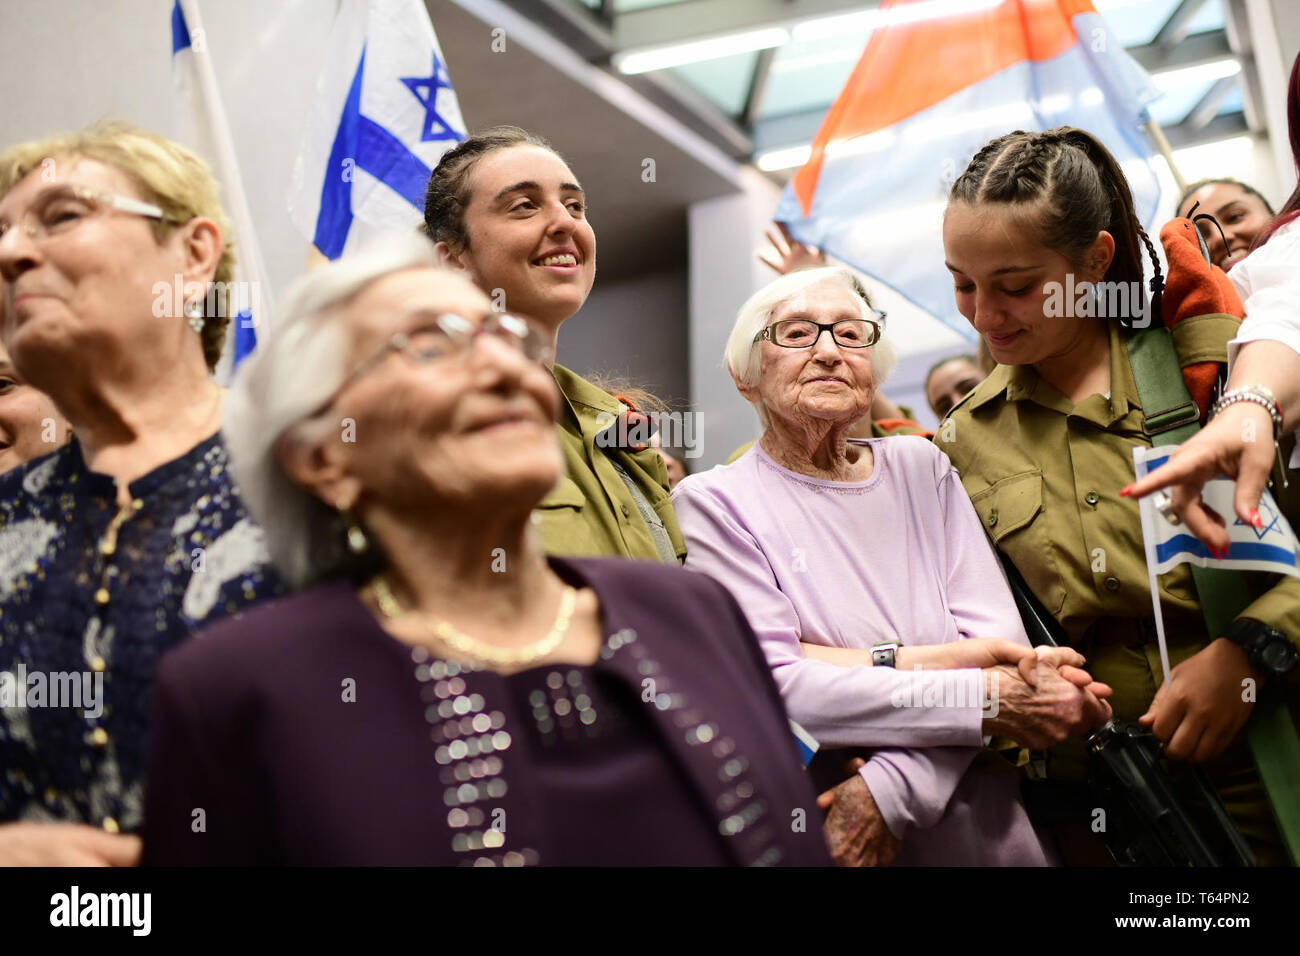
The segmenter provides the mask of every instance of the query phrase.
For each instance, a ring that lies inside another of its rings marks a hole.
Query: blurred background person
[[[1187,188],[1179,201],[1177,216],[1191,219],[1194,206],[1196,215],[1207,214],[1214,217],[1223,233],[1206,219],[1195,223],[1208,246],[1212,263],[1227,272],[1247,254],[1255,240],[1269,225],[1275,216],[1272,207],[1254,187],[1232,178],[1202,179]]]
[[[943,420],[951,409],[986,377],[975,356],[959,355],[943,359],[931,366],[927,373],[924,386],[927,399],[931,409],[939,420]]]
[[[225,420],[237,473],[253,513],[263,522],[274,559],[301,593],[228,620],[164,661],[157,700],[145,842],[147,864],[428,865],[621,865],[828,864],[819,828],[795,833],[791,813],[815,806],[778,696],[739,608],[722,587],[702,576],[642,562],[545,557],[529,516],[564,473],[554,422],[561,400],[547,366],[553,335],[527,320],[493,311],[490,299],[458,272],[435,267],[435,253],[424,238],[401,236],[309,273],[287,296],[272,336],[239,371]],[[207,832],[194,833],[192,813],[206,808]],[[355,441],[346,440],[340,422],[354,422]]]
[[[1018,773],[992,755],[973,768],[984,734],[1003,735],[1039,748],[1105,721],[1107,689],[1072,668],[1078,686],[1047,662],[1037,668],[1004,574],[952,467],[930,441],[913,437],[852,440],[847,436],[894,365],[894,355],[860,282],[846,269],[831,267],[796,272],[771,282],[742,305],[728,342],[726,362],[740,392],[755,408],[764,430],[759,443],[737,461],[683,480],[673,497],[688,545],[687,566],[725,584],[746,611],[792,717],[826,748],[878,748],[859,771],[837,789],[826,827],[837,861],[856,864],[1041,865],[1050,862],[1020,802]],[[865,847],[848,838],[850,820],[871,820]],[[1038,676],[1032,688],[1016,666],[1023,662]],[[980,709],[986,693],[998,700],[995,714]],[[1075,668],[1083,658],[1068,650],[1060,663]],[[964,668],[936,676],[910,668]],[[936,693],[943,706],[925,706],[926,696]],[[965,693],[957,704],[953,691],[959,682]]]
[[[87,827],[123,835],[141,826],[149,703],[157,659],[201,624],[234,612],[279,589],[258,529],[248,519],[229,472],[219,428],[222,391],[210,377],[225,339],[227,317],[212,313],[209,284],[232,280],[234,256],[215,181],[200,159],[169,140],[123,125],[103,124],[85,131],[22,143],[0,155],[0,266],[5,298],[3,339],[22,379],[51,397],[75,431],[63,448],[0,477],[0,672],[83,675],[96,700],[78,706],[0,707],[0,863],[129,862],[139,848],[135,837],[89,837]],[[46,827],[55,820],[82,826]]]
[[[654,446],[665,462],[671,489],[675,487],[687,474],[684,461],[672,454],[661,446]]]
[[[596,236],[586,213],[587,199],[575,175],[545,139],[515,127],[497,127],[468,138],[443,155],[428,184],[424,227],[442,262],[467,274],[494,302],[494,308],[520,311],[541,324],[554,348],[561,324],[580,310],[592,290],[596,271]],[[557,363],[551,369],[564,400],[558,422],[567,474],[539,506],[539,530],[547,553],[565,555],[612,555],[677,564],[685,550],[670,502],[668,477],[661,456],[647,448],[618,447],[607,440],[609,425],[630,411],[617,398]]]
[[[11,470],[24,462],[50,453],[66,442],[69,436],[69,425],[48,396],[26,383],[14,366],[2,342],[0,342],[0,474]]]

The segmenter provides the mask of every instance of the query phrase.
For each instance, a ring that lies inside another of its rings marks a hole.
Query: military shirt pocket
[[[567,476],[563,476],[555,487],[545,497],[538,506],[538,510],[546,510],[560,508],[570,508],[580,510],[586,505],[586,497],[575,482]]]
[[[595,538],[584,514],[588,501],[579,486],[568,476],[564,476],[533,512],[534,525],[546,553],[561,556],[585,556],[602,554],[605,550]]]
[[[1042,472],[1033,471],[1001,479],[986,489],[972,495],[971,500],[985,528],[995,542],[1001,543],[1004,537],[1029,525],[1042,509]]]
[[[1043,508],[1043,479],[1041,471],[1036,470],[1005,477],[971,496],[972,503],[985,529],[999,549],[1009,557],[1049,613],[1058,616],[1064,605],[1066,591],[1058,571],[1050,556],[1051,543],[1045,521],[1041,520]]]

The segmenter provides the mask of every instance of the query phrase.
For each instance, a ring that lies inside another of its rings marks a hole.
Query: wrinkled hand
[[[1074,649],[1067,647],[1044,647],[1034,648],[1024,643],[1002,638],[971,638],[938,645],[925,645],[899,648],[899,670],[915,667],[926,669],[989,668],[1004,664],[1017,667],[1022,679],[1031,686],[1035,685],[1039,662],[1062,670],[1062,676],[1083,687],[1091,683],[1091,677],[1081,670],[1086,659]]]
[[[1121,491],[1124,496],[1140,498],[1169,486],[1173,507],[1190,532],[1216,552],[1225,552],[1231,543],[1223,518],[1201,500],[1201,491],[1207,481],[1222,475],[1236,479],[1234,502],[1236,514],[1242,521],[1259,527],[1258,507],[1275,459],[1272,419],[1263,407],[1252,402],[1238,402],[1227,407],[1204,428],[1174,451],[1167,463]]]
[[[111,834],[92,826],[77,824],[16,822],[0,825],[0,866],[134,866],[138,864],[142,847],[140,838],[136,836]]]
[[[1261,679],[1240,647],[1226,638],[1219,638],[1190,658],[1172,669],[1169,682],[1159,688],[1147,712],[1138,721],[1151,728],[1157,737],[1166,743],[1165,752],[1170,758],[1197,763],[1220,755],[1251,715],[1253,704],[1243,698],[1243,681],[1249,677],[1259,684]]]
[[[781,275],[803,268],[825,266],[826,262],[826,255],[816,248],[808,246],[792,238],[785,223],[775,223],[780,234],[769,229],[765,231],[772,248],[758,255],[759,260]]]
[[[824,826],[824,835],[831,854],[837,865],[853,867],[880,866],[887,865],[896,857],[903,843],[889,831],[864,779],[857,771],[866,762],[857,757],[853,764],[853,776],[817,797],[818,808],[830,811]]]
[[[1087,659],[1075,649],[1064,646],[1053,646],[1041,645],[1034,648],[1037,660],[1043,666],[1055,669],[1060,676],[1076,686],[1087,690],[1100,700],[1111,697],[1113,691],[1108,685],[1095,681],[1087,671],[1083,669]],[[1032,686],[1037,686],[1038,668],[1033,668],[1026,682]],[[1027,668],[1023,665],[1018,668],[1023,679]]]
[[[1002,665],[984,670],[987,692],[997,711],[983,721],[985,734],[1010,738],[1024,747],[1036,750],[1048,749],[1071,736],[1084,734],[1110,719],[1111,709],[1107,699],[1113,692],[1108,685],[1094,681],[1083,671],[1073,672],[1068,664],[1058,668],[1045,660],[1039,662],[1033,683],[1023,680],[1018,669]],[[1048,648],[1049,660],[1058,657],[1062,648]],[[1088,683],[1080,685],[1083,677],[1088,677]]]

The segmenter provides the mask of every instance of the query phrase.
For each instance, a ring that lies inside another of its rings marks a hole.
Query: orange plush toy
[[[1190,395],[1200,408],[1202,425],[1209,411],[1214,385],[1220,373],[1219,362],[1209,357],[1209,353],[1218,350],[1206,342],[1202,330],[1211,332],[1210,326],[1222,326],[1221,332],[1244,317],[1244,308],[1237,292],[1225,273],[1207,260],[1198,230],[1191,220],[1177,217],[1165,224],[1160,233],[1168,265],[1168,275],[1165,280],[1161,309],[1165,324],[1171,331],[1182,363],[1182,373]],[[1222,343],[1221,335],[1207,337]]]

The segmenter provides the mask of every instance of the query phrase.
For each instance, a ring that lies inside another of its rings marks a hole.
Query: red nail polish
[[[1263,523],[1261,518],[1257,509],[1251,509],[1249,516],[1252,524],[1256,530],[1263,530]]]
[[[1133,484],[1122,489],[1119,493],[1122,497],[1128,497],[1132,494]]]

